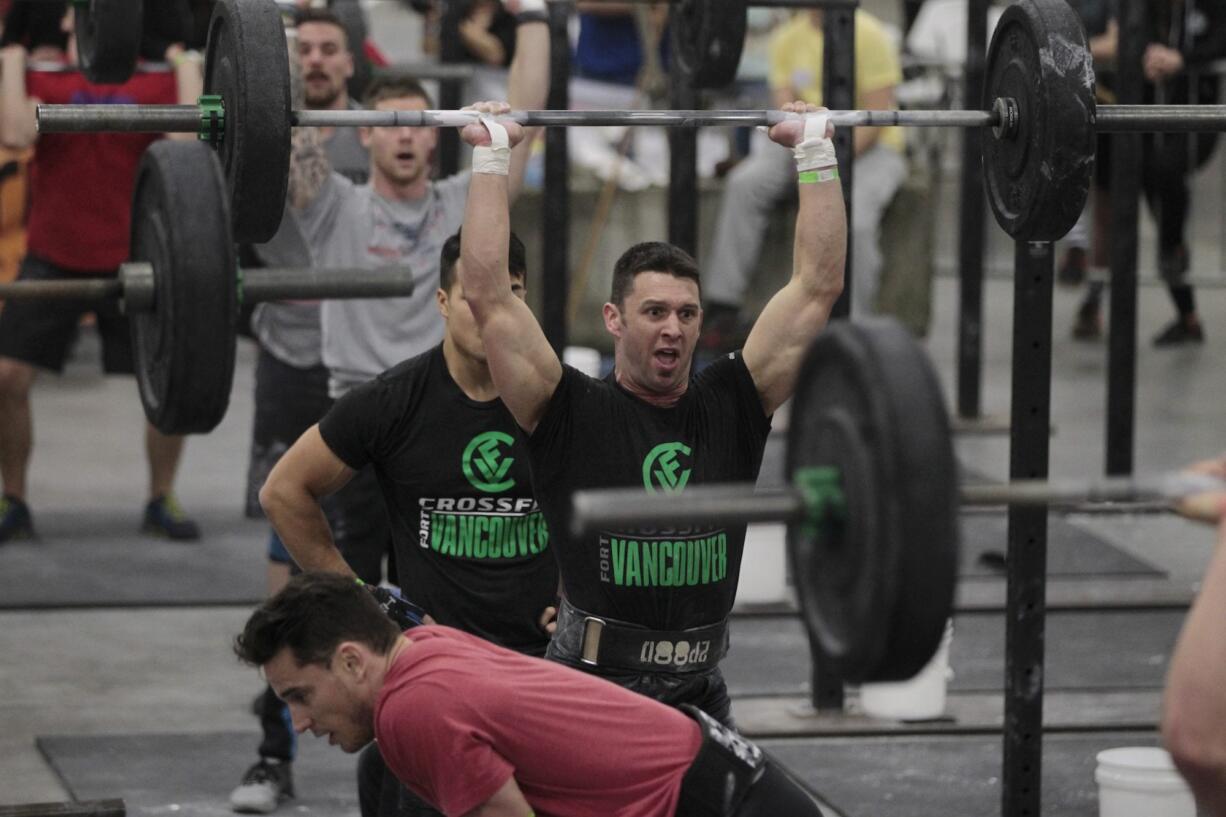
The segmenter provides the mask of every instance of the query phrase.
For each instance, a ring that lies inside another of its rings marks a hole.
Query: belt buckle
[[[581,645],[580,662],[592,666],[598,666],[599,646],[603,629],[607,623],[603,620],[594,616],[586,616],[583,621],[583,631]]]

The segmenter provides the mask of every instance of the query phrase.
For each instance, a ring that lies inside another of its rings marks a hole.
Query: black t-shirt
[[[536,493],[548,521],[567,599],[583,611],[656,629],[679,629],[715,623],[727,616],[734,600],[746,526],[686,526],[675,529],[605,530],[575,541],[568,533],[572,492],[582,489],[642,486],[645,492],[681,493],[688,484],[756,480],[770,426],[752,378],[739,353],[719,359],[694,376],[680,401],[669,409],[650,405],[625,392],[612,377],[598,381],[564,365],[562,378],[528,444]]]
[[[320,422],[321,435],[331,450],[351,468],[359,469],[372,462],[389,510],[401,589],[438,621],[522,652],[541,655],[549,639],[537,626],[538,618],[557,593],[557,566],[548,549],[548,529],[531,491],[529,460],[513,419],[501,401],[477,402],[468,398],[449,375],[441,345],[387,371],[343,396]]]

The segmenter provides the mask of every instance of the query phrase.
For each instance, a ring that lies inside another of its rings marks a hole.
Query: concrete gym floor
[[[65,800],[70,794],[34,746],[38,736],[256,732],[248,703],[261,684],[252,670],[236,664],[228,644],[247,616],[246,606],[105,608],[0,611],[0,804]],[[82,358],[63,378],[45,377],[35,389],[36,446],[30,476],[30,498],[37,525],[82,526],[85,547],[91,521],[103,515],[135,537],[147,479],[140,446],[142,423],[136,390],[131,381],[99,377],[89,341],[82,344]],[[1147,337],[1169,318],[1165,291],[1149,283],[1141,287],[1137,470],[1163,470],[1223,450],[1226,375],[1217,363],[1226,349],[1226,289],[1206,288],[1199,292],[1209,340],[1203,347],[1160,351],[1149,347]],[[1056,291],[1052,474],[1091,476],[1102,471],[1105,344],[1081,345],[1066,340],[1076,294]],[[251,348],[244,342],[229,414],[221,427],[206,439],[189,439],[179,481],[179,494],[186,509],[206,519],[205,541],[195,545],[140,539],[156,559],[186,548],[209,549],[208,521],[239,516],[251,412]],[[1168,573],[1165,580],[1139,594],[1186,603],[1212,548],[1212,531],[1169,516],[1085,517],[1080,523],[1108,535],[1119,548]],[[1008,411],[1011,282],[993,278],[986,287],[985,413],[1000,416]],[[807,679],[800,670],[794,684],[736,705],[744,726],[762,734],[795,734]],[[928,345],[951,393],[956,284],[940,277],[935,294],[936,314]],[[1133,713],[1130,723],[1152,730],[1157,712],[1159,669],[1150,668],[1146,689],[1115,709],[1097,693],[1066,696],[1063,703],[1084,721],[1086,701],[1098,700],[1106,716]],[[960,436],[957,449],[964,464],[980,474],[1001,479],[1007,472],[1008,439],[998,436]],[[1104,600],[1127,599],[1145,579],[1124,578],[1100,581],[1052,580],[1051,595],[1083,596],[1093,588]],[[969,579],[960,591],[963,604],[988,604],[999,595],[999,579]],[[795,763],[812,763],[814,742],[799,738],[784,745],[783,754]],[[983,724],[991,724],[999,698],[967,704]],[[250,758],[227,756],[214,761],[237,777]],[[795,650],[795,641],[766,642],[760,645],[765,652]],[[257,554],[264,545],[259,525],[251,525],[251,547]],[[838,802],[854,813],[854,795],[842,792]],[[215,794],[220,807],[232,782]],[[872,744],[857,744],[857,751],[873,753]],[[1049,711],[1058,714],[1063,706],[1054,699]]]

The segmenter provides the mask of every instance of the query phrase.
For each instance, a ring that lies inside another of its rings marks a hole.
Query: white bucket
[[[946,624],[945,631],[939,646],[927,665],[913,678],[899,682],[867,683],[860,686],[860,707],[865,714],[873,717],[896,720],[924,720],[938,718],[945,714],[947,684],[953,675],[949,665],[949,653],[953,630],[951,621]]]
[[[599,351],[590,347],[566,346],[563,352],[563,362],[568,365],[594,378],[600,377],[602,359]]]
[[[765,604],[785,601],[788,596],[786,580],[786,526],[774,523],[754,523],[747,526],[745,544],[736,598],[736,604]]]
[[[1121,747],[1099,752],[1096,757],[1097,763],[1095,778],[1099,788],[1099,817],[1196,817],[1196,806],[1193,794],[1176,769],[1167,751],[1156,747]]]

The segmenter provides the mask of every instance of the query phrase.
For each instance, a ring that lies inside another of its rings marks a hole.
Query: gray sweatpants
[[[791,151],[770,142],[759,146],[729,174],[720,208],[715,238],[708,255],[704,260],[703,287],[706,300],[733,305],[741,304],[759,256],[761,245],[770,217],[779,204],[795,197],[797,173]],[[882,256],[879,245],[879,229],[883,213],[907,175],[906,158],[891,148],[875,145],[856,159],[853,166],[852,231],[851,239],[853,287],[852,313],[857,316],[871,313],[879,281]]]

